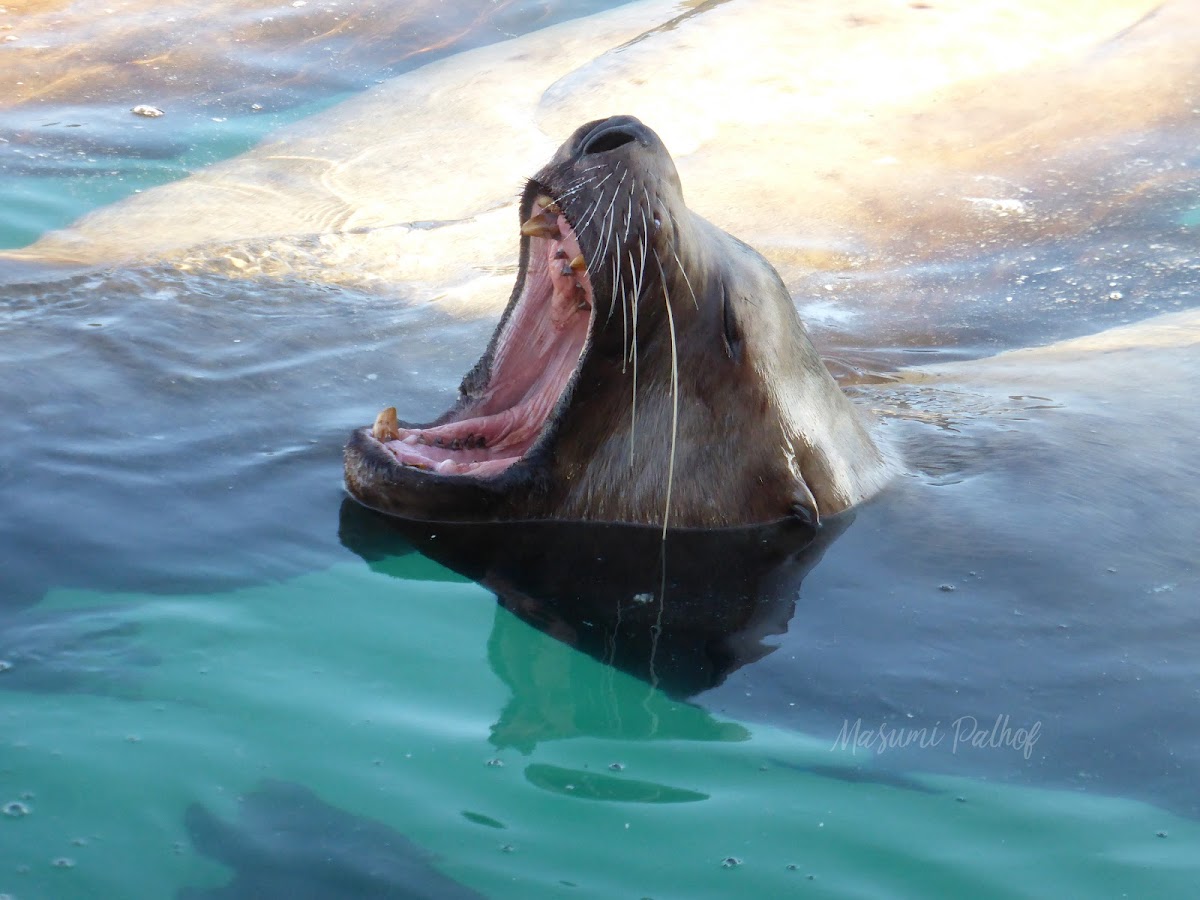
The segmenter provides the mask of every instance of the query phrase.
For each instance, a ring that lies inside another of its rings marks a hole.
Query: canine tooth
[[[570,265],[564,263],[560,270],[560,275],[565,276],[571,275],[574,271]]]
[[[533,237],[549,238],[557,240],[563,236],[555,223],[549,220],[543,215],[535,215],[522,224],[520,231],[522,235]]]
[[[586,262],[582,254],[577,254],[570,262],[570,268],[576,270],[582,270],[586,268]]]
[[[381,411],[377,416],[372,428],[372,436],[380,442],[384,442],[399,439],[399,433],[397,412],[395,407],[388,407]]]
[[[536,207],[556,216],[561,214],[561,209],[557,203],[550,197],[544,194],[538,196],[535,200]]]

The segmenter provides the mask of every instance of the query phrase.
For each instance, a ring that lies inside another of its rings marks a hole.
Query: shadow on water
[[[853,518],[847,514],[816,530],[798,521],[753,528],[672,531],[665,543],[656,527],[575,522],[432,524],[391,520],[394,531],[424,555],[496,592],[500,606],[522,621],[600,661],[654,685],[673,699],[685,699],[720,685],[730,673],[771,653],[775,648],[765,641],[787,630],[803,578]],[[387,548],[377,535],[380,518],[347,499],[342,506],[340,537],[345,545],[369,561]],[[522,661],[506,651],[503,618],[498,618],[489,649],[493,669],[511,688],[523,684]]]
[[[227,885],[211,889],[186,888],[178,893],[179,900],[312,900],[337,897],[375,897],[402,900],[473,900],[482,900],[482,895],[448,878],[430,864],[427,855],[405,837],[380,822],[354,816],[325,803],[315,794],[300,785],[268,780],[244,798],[237,823],[223,822],[200,804],[188,808],[184,825],[197,851],[229,867],[235,874]]]
[[[721,685],[731,674],[776,652],[794,617],[803,579],[854,520],[853,511],[826,520],[818,529],[794,520],[765,526],[714,530],[674,530],[664,543],[659,528],[576,522],[474,523],[419,523],[385,517],[347,499],[342,505],[339,535],[344,544],[381,572],[389,560],[414,549],[495,592],[499,607],[488,646],[488,662],[513,695],[492,731],[492,744],[531,753],[543,741],[590,735],[669,739],[676,736],[660,719],[639,724],[630,720],[637,705],[622,704],[619,721],[609,686],[593,678],[573,679],[572,654],[563,652],[551,667],[543,657],[531,659],[521,622],[606,665],[643,680],[675,700],[691,700]],[[704,795],[543,765],[526,774],[544,789],[627,802],[690,802]],[[853,783],[879,784],[926,793],[940,792],[905,774],[839,762],[819,766],[772,759],[774,765]],[[721,739],[745,739],[749,734],[727,722]]]
[[[651,685],[672,699],[685,700],[718,686],[733,672],[775,651],[772,639],[787,630],[803,578],[853,516],[836,517],[817,530],[797,521],[753,528],[673,531],[664,545],[660,531],[652,527],[571,522],[428,524],[387,519],[346,500],[342,506],[340,540],[375,566],[409,546],[495,592],[500,603],[488,645],[488,663],[513,694],[492,730],[492,744],[531,752],[539,742],[583,735],[667,738],[678,735],[658,711],[645,710],[645,721],[636,722],[637,704],[618,704],[610,684],[596,681],[590,668],[581,668],[573,652],[530,659],[522,622],[601,662]],[[714,739],[742,740],[747,735],[739,725],[711,722]]]

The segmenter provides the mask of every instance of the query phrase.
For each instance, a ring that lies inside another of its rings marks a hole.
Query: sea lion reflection
[[[381,523],[393,525],[419,551],[495,592],[502,607],[527,624],[605,664],[651,685],[673,700],[685,700],[721,684],[730,673],[773,652],[769,638],[787,631],[803,578],[852,519],[850,514],[832,518],[817,529],[795,520],[752,528],[672,531],[665,543],[657,527],[585,523],[481,523],[442,525],[409,522],[373,515],[349,502],[343,507],[342,540],[366,558],[379,558]],[[489,643],[489,659],[494,670],[515,695],[493,732],[493,742],[527,748],[541,739],[610,731],[602,706],[613,701],[580,684],[572,687],[572,653],[555,662],[528,659],[529,644],[512,618],[498,614]],[[639,727],[622,715],[619,729],[627,737],[631,728],[661,737],[672,726],[659,716]],[[573,701],[564,708],[547,696],[571,686]],[[710,739],[738,739],[745,735],[724,734],[715,721]],[[559,712],[544,709],[549,701]]]

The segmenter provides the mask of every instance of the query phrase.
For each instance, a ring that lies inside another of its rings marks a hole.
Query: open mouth
[[[587,343],[594,307],[591,279],[575,231],[557,204],[544,192],[533,199],[532,215],[520,229],[530,242],[520,296],[494,340],[486,384],[468,394],[461,404],[433,425],[417,429],[400,426],[394,406],[380,412],[372,428],[372,435],[402,465],[443,475],[495,476],[514,465],[534,446],[571,381]]]

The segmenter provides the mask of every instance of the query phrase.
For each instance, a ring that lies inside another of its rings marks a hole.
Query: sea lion
[[[398,422],[393,407],[353,434],[345,452],[345,478],[350,492],[367,506],[406,518],[440,520],[561,519],[701,527],[764,523],[795,516],[814,522],[868,497],[885,481],[887,466],[863,423],[831,377],[810,341],[782,280],[762,255],[688,210],[673,161],[658,136],[633,116],[618,116],[581,125],[527,185],[520,204],[520,262],[515,288],[485,354],[462,382],[458,404],[425,426]]]

